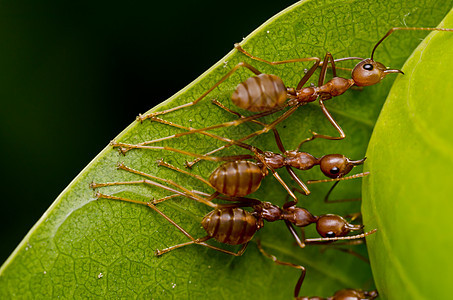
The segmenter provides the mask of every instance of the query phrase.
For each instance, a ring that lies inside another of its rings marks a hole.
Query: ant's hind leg
[[[140,122],[158,115],[164,114],[184,108],[192,106],[196,104],[200,101],[227,79],[240,68],[244,67],[248,69],[256,75],[262,74],[261,72],[249,64],[244,62],[240,62],[234,67],[216,83],[210,88],[201,95],[200,97],[193,101],[182,105],[165,110],[148,114],[146,115],[141,115],[141,114],[137,117],[137,121],[141,121]]]
[[[234,45],[235,49],[252,59],[255,60],[271,65],[278,65],[283,64],[301,62],[313,61],[317,61],[321,60],[317,57],[310,57],[291,59],[279,61],[269,61],[262,58],[257,57],[251,54],[242,48],[242,47],[239,43],[235,43]]]
[[[247,118],[247,117],[225,106],[221,103],[215,99],[212,100],[213,104],[230,113],[240,118],[238,119],[243,119]],[[276,128],[271,128],[274,134],[275,139],[278,147],[281,152],[284,153],[285,151],[284,147],[282,143],[278,132]],[[231,142],[224,145],[205,154],[203,155],[205,156],[209,156],[217,152],[229,147],[233,145],[235,145],[236,144]],[[195,160],[189,161],[186,162],[186,167],[190,168],[202,159],[200,158],[196,158]],[[255,119],[249,121],[264,127],[268,126],[268,124],[267,124]]]
[[[298,297],[306,272],[306,270],[303,266],[287,262],[280,261],[277,257],[266,252],[263,248],[261,244],[260,240],[257,240],[257,245],[260,252],[266,257],[270,259],[275,263],[279,265],[289,266],[298,269],[302,272],[296,284],[294,292],[294,297]]]

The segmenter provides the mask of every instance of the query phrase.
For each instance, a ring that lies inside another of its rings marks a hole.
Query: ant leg
[[[333,62],[335,63],[345,61],[352,60],[356,60],[363,61],[364,59],[365,58],[357,57],[343,57],[345,58],[334,59]],[[336,70],[342,70],[352,72],[353,70],[352,68],[348,68],[335,66]],[[323,63],[321,61],[321,67]]]
[[[271,65],[277,65],[290,63],[303,62],[319,59],[318,57],[301,58],[284,60],[282,61],[270,61],[254,56],[242,48],[240,44],[236,43],[234,46],[238,51],[251,58],[252,59]],[[349,60],[364,60],[364,58],[358,57],[346,57],[344,58],[340,58],[333,61],[338,62]],[[352,69],[348,68],[336,68],[339,69],[345,70],[349,71],[352,71]],[[323,66],[321,62],[319,66]]]
[[[168,196],[164,197],[163,197],[159,199],[154,199],[151,201],[153,205],[154,204],[155,204],[163,202],[173,198],[181,196],[180,194],[175,194],[171,195]],[[195,191],[190,191],[193,192]]]
[[[300,149],[304,143],[311,141],[317,138],[314,133],[313,131],[310,131],[312,135],[312,136],[301,141],[298,146],[295,150],[295,151],[299,152]]]
[[[242,197],[234,197],[223,195],[217,192],[210,194],[196,190],[191,190],[190,192],[201,196],[208,197],[208,200],[219,199],[227,201],[236,201],[232,204],[217,204],[217,208],[224,208],[245,207],[250,207],[261,203],[261,201],[255,199]],[[174,194],[159,199],[155,199],[150,202],[153,204],[157,204],[165,201],[182,195],[178,194]],[[183,196],[189,197],[185,193]]]
[[[334,181],[335,183],[334,184],[329,190],[324,198],[324,202],[329,203],[345,202],[356,201],[360,201],[361,199],[362,198],[345,199],[333,200],[329,200],[329,197],[333,190],[335,188],[339,181],[342,181],[366,176],[370,174],[370,172],[362,172],[364,173],[360,173],[345,177],[331,179],[315,180],[308,180],[306,184],[310,184],[324,182],[330,182]],[[292,190],[300,193],[304,195],[307,195],[305,189],[302,190],[295,187]],[[292,176],[295,181],[299,183],[297,178],[296,178]],[[298,176],[295,173],[294,176]],[[287,167],[288,169],[291,167]],[[303,184],[302,180],[301,183]],[[291,171],[293,171],[292,168]]]
[[[191,134],[198,133],[218,128],[237,126],[243,123],[259,118],[269,115],[273,114],[284,109],[287,105],[280,107],[267,111],[247,117],[245,118],[214,125],[208,127],[197,129],[189,128],[187,132],[182,132],[178,133],[165,137],[141,143],[141,145],[145,145],[175,138]],[[153,115],[148,117],[155,121],[162,123],[167,124],[167,121],[158,118]],[[265,130],[265,132],[269,131],[271,128]],[[238,141],[242,141],[246,139],[242,139]],[[284,115],[283,114],[280,118]],[[257,134],[253,135],[254,136]]]
[[[179,244],[160,250],[157,249],[155,252],[155,255],[158,256],[162,255],[170,251],[192,244],[196,244],[204,246],[230,255],[239,256],[243,254],[246,248],[248,243],[245,243],[242,247],[237,253],[233,252],[217,247],[210,245],[204,242],[212,238],[211,236],[206,236],[202,238],[196,239],[191,236],[191,235],[175,222],[158,209],[155,205],[150,203],[147,205],[158,213],[179,230],[187,237],[192,240],[189,242]]]
[[[234,252],[220,248],[220,247],[213,246],[206,243],[204,241],[211,239],[213,237],[206,236],[206,237],[179,244],[160,250],[156,249],[155,254],[156,256],[160,256],[166,253],[181,247],[193,244],[201,245],[220,252],[235,256],[241,256],[245,251],[248,244],[248,242],[244,244],[238,252]]]
[[[281,178],[277,172],[273,168],[269,166],[261,156],[262,151],[252,146],[236,141],[228,139],[207,133],[210,136],[217,138],[223,141],[230,141],[239,146],[247,149],[254,152],[255,156],[247,155],[243,155],[220,157],[213,157],[198,155],[189,152],[168,147],[152,146],[142,146],[144,143],[140,145],[133,145],[121,143],[115,143],[114,146],[135,148],[158,149],[162,149],[181,153],[193,156],[200,157],[207,160],[220,161],[233,161],[246,158],[256,158],[267,168],[271,171],[273,175],[282,185],[287,191],[297,204],[298,199],[287,185]],[[162,161],[159,161],[159,165],[165,166],[172,169],[177,171],[194,177],[208,185],[212,187],[212,185],[207,181],[199,176],[194,175],[186,171],[180,169]],[[297,181],[302,184],[301,187],[307,187],[299,180]],[[185,127],[178,125],[174,124],[175,126],[185,128]],[[276,138],[280,139],[277,132]],[[310,193],[307,188],[308,195]]]
[[[166,215],[156,207],[153,203],[149,202],[144,202],[115,196],[107,195],[97,192],[95,196],[99,199],[101,198],[122,201],[137,204],[145,205],[154,210],[163,217],[169,222],[173,225],[187,237],[192,241],[183,243],[166,248],[162,250],[155,250],[156,257],[173,250],[187,245],[194,244],[198,244],[218,251],[232,255],[239,256],[243,254],[247,246],[247,243],[243,245],[241,249],[237,253],[233,252],[217,247],[210,245],[204,242],[212,238],[213,237],[208,236],[201,238],[196,239],[189,234],[188,232]],[[159,202],[160,198],[156,201]]]
[[[162,141],[169,138],[167,137],[159,139],[150,141],[146,141],[141,143],[135,144],[129,144],[113,141],[112,140],[110,144],[114,147],[119,147],[123,154],[131,149],[158,149],[171,151],[180,153],[196,157],[200,159],[215,161],[230,160],[246,159],[251,158],[246,155],[241,156],[237,156],[233,159],[223,159],[223,158],[208,156],[212,153],[202,155],[196,154],[183,150],[175,149],[170,147],[160,146],[146,146],[155,142]],[[210,137],[222,141],[247,149],[251,151],[254,147],[250,145],[234,140],[224,137],[219,136],[214,134],[189,127],[187,127],[165,120],[153,116],[153,120],[157,122],[177,128],[182,129],[188,131],[184,133],[195,131],[199,131],[199,133]],[[261,153],[263,151],[257,150]]]
[[[97,192],[95,196],[99,199],[101,198],[106,199],[122,201],[137,204],[145,205],[152,209],[162,216],[179,230],[187,237],[192,240],[190,241],[192,242],[177,245],[163,250],[164,251],[156,250],[156,255],[160,255],[164,253],[183,246],[194,243],[203,244],[203,242],[211,238],[208,236],[204,238],[198,239],[193,238],[191,235],[175,222],[158,209],[153,203],[148,202],[144,202],[116,196],[107,195]]]
[[[115,200],[133,203],[135,204],[139,204],[147,206],[157,212],[173,225],[185,235],[193,241],[197,240],[194,238],[186,231],[170,218],[167,216],[156,207],[153,203],[149,202],[144,202],[130,199],[126,198],[109,195],[107,195],[97,192],[96,195],[97,199],[106,199]],[[202,239],[200,239],[201,242],[205,241],[203,237]]]
[[[314,137],[312,138],[322,138],[332,140],[338,140],[343,139],[346,137],[343,130],[338,124],[324,105],[323,100],[321,96],[318,97],[319,104],[325,116],[338,132],[340,135],[340,137],[336,137],[325,135],[321,135],[313,131],[312,133]],[[330,62],[332,69],[332,73],[335,78],[336,72],[335,67],[334,60],[331,54],[327,52],[323,61],[323,63],[318,81],[318,86],[322,86],[324,83],[327,70],[328,63]]]
[[[163,166],[165,167],[176,171],[190,176],[204,183],[212,188],[212,186],[210,182],[202,177],[198,175],[188,172],[170,164],[161,159],[159,160],[158,161],[158,166]]]
[[[318,81],[318,86],[322,86],[324,83],[327,72],[327,68],[330,61],[332,72],[333,77],[337,77],[336,76],[335,62],[331,53],[327,52],[322,62],[322,66],[320,74]]]
[[[298,107],[302,105],[303,104],[296,104],[271,123],[267,124],[264,128],[239,139],[237,142],[241,142],[249,139],[256,136],[266,133],[274,128],[280,123],[289,117]],[[245,119],[240,119],[237,121],[242,120],[246,120],[247,118]]]
[[[247,118],[240,113],[228,108],[221,103],[215,99],[213,99],[212,102],[219,107],[228,112],[235,115],[241,119]],[[278,132],[275,128],[271,128],[274,134],[275,139],[278,147],[281,152],[283,153],[286,151],[284,147]],[[254,119],[255,120],[251,120],[251,122],[258,124],[264,127],[269,125],[258,120]],[[222,147],[226,148],[232,145],[231,143],[224,146]]]
[[[294,297],[297,298],[299,294],[306,273],[306,269],[303,266],[287,262],[280,261],[276,256],[267,253],[263,248],[261,244],[260,240],[257,240],[257,245],[260,252],[266,257],[270,259],[275,263],[279,265],[289,266],[298,269],[302,272],[296,284],[294,292]]]
[[[302,189],[303,190],[297,190],[301,193],[305,195],[309,195],[311,193],[310,191],[304,182],[301,180],[290,166],[286,166],[286,168],[291,177],[293,178]]]
[[[301,248],[305,248],[306,244],[305,243],[305,235],[303,229],[301,230],[302,238],[300,237],[299,236],[294,228],[292,223],[287,220],[285,220],[285,223],[288,229],[295,240],[297,245]]]
[[[174,152],[184,154],[189,156],[196,157],[201,160],[216,161],[216,162],[221,161],[230,161],[246,159],[250,159],[254,157],[253,155],[242,155],[226,156],[220,157],[205,155],[198,154],[183,150],[165,146],[147,146],[142,143],[134,145],[134,144],[121,143],[119,142],[113,141],[109,144],[115,147],[119,147],[120,151],[124,153],[132,149],[143,149],[162,150]]]
[[[234,45],[235,49],[252,59],[255,60],[271,65],[277,65],[291,63],[300,62],[304,62],[316,60],[321,60],[317,57],[312,57],[302,58],[292,59],[280,61],[270,61],[254,56],[242,48],[242,47],[239,43],[235,43]]]
[[[174,127],[185,128],[189,131],[179,133],[166,137],[144,142],[136,145],[112,142],[113,147],[134,148],[147,148],[143,146],[150,144],[174,138],[198,132],[223,141],[234,144],[247,149],[251,150],[252,146],[242,143],[244,141],[251,138],[262,134],[274,129],[278,124],[289,117],[301,104],[296,104],[271,123],[266,125],[263,129],[254,132],[238,140],[233,140],[222,137],[208,133],[204,132],[205,131],[217,128],[225,127],[234,126],[241,124],[260,117],[272,114],[283,109],[284,107],[279,108],[269,111],[254,115],[246,118],[215,125],[209,127],[198,129],[184,127],[152,116],[153,119],[166,124],[171,124],[176,126]],[[122,152],[127,151],[127,149],[123,149]]]
[[[155,252],[155,256],[160,256],[171,251],[188,245],[195,244],[207,247],[208,248],[224,253],[235,256],[241,256],[245,251],[248,244],[248,242],[242,245],[242,246],[238,252],[234,252],[214,246],[211,245],[204,242],[206,241],[212,238],[213,237],[207,236],[206,237],[198,239],[194,239],[194,240],[188,242],[175,245],[161,250],[157,249]]]
[[[351,249],[338,247],[339,244],[335,244],[331,245],[326,245],[326,246],[325,250],[330,249],[336,250],[339,251],[352,255],[361,260],[364,262],[369,264],[370,262],[368,258]],[[350,242],[359,242],[361,243],[357,243],[341,244],[342,245],[353,245],[362,244],[363,242],[363,240],[358,240]]]
[[[210,239],[213,237],[207,236],[202,238],[196,239],[194,238],[172,220],[165,216],[164,216],[167,220],[177,227],[185,235],[191,239],[191,241],[174,245],[163,249],[162,250],[156,249],[155,252],[155,256],[160,256],[173,250],[189,245],[196,244],[207,245],[207,244],[203,242]],[[161,215],[163,215],[162,212]]]
[[[261,201],[256,199],[243,197],[234,197],[220,194],[215,198],[228,201],[237,201],[236,206],[233,207],[250,207],[254,205],[259,205],[257,204],[263,203]],[[193,193],[203,196],[209,197],[213,194],[210,194],[203,192],[195,190],[192,190]],[[222,206],[221,204],[218,206]],[[233,206],[228,206],[231,207]]]
[[[329,200],[329,197],[331,193],[336,186],[339,182],[340,181],[336,181],[329,190],[324,198],[324,202],[327,203],[337,203],[346,202],[359,201],[362,199],[360,198],[345,199],[333,200]]]
[[[246,117],[235,111],[231,110],[215,99],[213,99],[212,102],[214,104],[226,111],[237,116],[242,119]],[[228,143],[218,148],[206,153],[205,155],[208,156],[231,146],[235,144],[233,143]],[[188,160],[186,163],[186,167],[190,168],[202,159],[203,158],[197,158],[193,160],[189,162]],[[264,126],[268,125],[266,124],[257,120],[251,120],[251,122],[258,124],[264,127]],[[276,129],[271,129],[273,130],[275,135],[275,133]]]
[[[343,133],[345,132],[342,129],[335,120],[325,106],[320,96],[318,100],[323,113],[329,121],[334,127],[338,132],[341,135],[338,137],[331,136],[319,134],[313,131],[314,138],[322,138],[330,140],[340,140],[345,138],[347,136]]]
[[[297,86],[297,90],[301,89],[303,86],[309,79],[320,65],[320,58],[316,57],[300,58],[296,59],[292,59],[280,61],[276,61],[272,62],[252,55],[246,51],[237,43],[236,42],[235,47],[235,48],[242,53],[252,59],[256,60],[272,65],[276,65],[289,63],[302,62],[311,61],[315,61],[314,65],[310,68],[300,81]]]
[[[141,122],[145,120],[154,116],[164,114],[180,109],[192,106],[196,104],[209,94],[212,91],[227,79],[235,72],[240,68],[244,67],[248,69],[256,75],[262,74],[261,72],[249,64],[245,62],[240,62],[234,67],[216,83],[209,89],[203,93],[200,97],[193,101],[179,106],[175,107],[162,111],[152,113],[145,115],[141,115],[141,114],[137,117],[137,121]]]
[[[265,160],[260,153],[256,152],[255,153],[255,149],[252,150],[254,150],[256,159],[262,163],[264,167],[271,171],[272,174],[280,183],[286,190],[290,196],[294,199],[294,203],[295,205],[298,201],[297,197],[295,196],[293,192],[283,180],[280,176],[275,170],[274,168],[267,164]]]
[[[303,85],[309,80],[320,65],[320,59],[318,58],[313,65],[307,72],[299,82],[296,88],[296,90],[298,90],[302,89]]]
[[[165,179],[130,168],[126,166],[122,163],[118,164],[118,169],[121,169],[131,173],[150,178],[164,182],[175,187],[180,190],[177,190],[150,180],[131,181],[125,182],[96,183],[93,183],[89,186],[94,189],[95,188],[118,185],[131,184],[146,184],[162,188],[162,189],[170,191],[176,194],[182,195],[211,207],[217,208],[217,204],[211,202],[211,201],[197,195],[193,193],[189,190],[171,180]]]
[[[219,107],[230,113],[235,115],[242,119],[247,118],[238,112],[234,111],[229,108],[228,108],[215,99],[213,99],[212,102]],[[278,132],[275,128],[272,128],[277,145],[280,151],[283,153],[285,152],[281,139]],[[222,150],[235,144],[233,143],[229,143],[225,145],[224,145],[205,154],[206,155],[212,155],[212,154]],[[190,162],[186,162],[186,166],[190,168],[191,167],[196,163],[200,161],[201,159],[202,158],[198,158]],[[255,119],[256,120],[251,120],[251,122],[258,124],[264,127],[268,125]]]
[[[263,129],[254,132],[236,141],[214,135],[213,134],[205,133],[203,132],[205,131],[217,128],[235,126],[255,119],[261,117],[272,114],[285,108],[286,106],[254,115],[243,119],[239,119],[232,121],[203,128],[198,129],[188,128],[189,131],[179,133],[166,137],[144,142],[136,145],[132,145],[128,144],[113,142],[113,146],[120,147],[144,148],[143,146],[154,143],[174,138],[199,132],[221,140],[229,143],[233,143],[244,148],[249,149],[251,146],[240,142],[242,142],[253,137],[260,135],[274,129],[278,124],[288,118],[301,104],[296,104],[271,123],[266,125]],[[153,119],[161,121],[167,123],[165,124],[172,123],[152,116]],[[181,128],[183,126],[177,125]]]

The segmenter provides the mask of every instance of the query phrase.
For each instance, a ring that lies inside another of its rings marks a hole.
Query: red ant
[[[134,148],[145,149],[160,149],[184,154],[205,160],[216,161],[229,161],[216,168],[212,173],[208,181],[201,177],[190,173],[164,162],[160,161],[159,164],[196,178],[215,189],[216,193],[209,198],[214,199],[219,193],[233,197],[242,197],[254,192],[259,188],[262,180],[268,173],[268,169],[278,181],[279,181],[296,203],[298,201],[293,192],[281,178],[275,170],[276,169],[285,167],[291,176],[298,184],[303,189],[298,191],[306,195],[310,194],[310,191],[305,184],[297,175],[292,168],[303,170],[311,169],[314,165],[319,165],[323,174],[335,181],[337,181],[326,196],[325,201],[328,202],[328,196],[339,181],[362,177],[369,174],[368,172],[345,177],[354,167],[363,164],[364,159],[354,161],[340,154],[330,154],[317,158],[306,152],[300,152],[299,149],[303,143],[313,140],[314,136],[301,142],[296,150],[286,151],[281,140],[277,130],[273,129],[276,142],[281,154],[268,151],[263,151],[250,145],[206,132],[200,132],[210,137],[250,150],[253,154],[227,156],[219,157],[204,155],[200,155],[183,150],[165,146],[147,146],[148,142],[140,143],[136,145],[120,143],[113,141],[110,143],[115,147],[120,147],[120,151],[124,153]],[[170,122],[162,120],[166,124],[183,129],[188,130],[189,128]],[[333,180],[310,181],[312,182],[324,182]],[[256,162],[245,160],[252,159]]]
[[[119,164],[118,168],[134,174],[164,182],[174,187],[173,188],[148,179],[132,181],[101,183],[91,183],[90,187],[94,189],[108,186],[145,184],[158,187],[171,192],[175,194],[149,202],[144,202],[136,200],[104,194],[97,192],[95,197],[134,203],[148,206],[163,217],[189,238],[189,242],[178,244],[162,250],[155,250],[158,256],[181,247],[193,244],[201,245],[230,255],[239,256],[243,254],[249,242],[257,231],[264,226],[264,220],[271,222],[279,220],[284,220],[288,228],[299,246],[303,249],[307,243],[328,243],[339,240],[349,240],[360,239],[375,232],[375,230],[352,236],[345,236],[352,231],[361,230],[364,226],[350,224],[341,216],[329,214],[319,216],[315,216],[305,209],[293,205],[281,208],[271,203],[249,198],[220,196],[219,199],[233,202],[229,204],[217,204],[212,202],[210,198],[203,197],[211,195],[197,191],[191,191],[170,180],[157,177],[128,167],[123,164]],[[194,238],[179,225],[157,208],[155,204],[165,201],[176,196],[184,196],[214,208],[203,218],[202,225],[208,235],[201,238]],[[293,226],[304,227],[314,223],[321,238],[305,239],[298,236]],[[212,238],[222,243],[233,245],[242,245],[241,249],[237,252],[230,251],[205,243]],[[243,207],[251,207],[253,211],[244,210]]]
[[[232,101],[239,107],[254,112],[260,113],[228,122],[198,129],[191,129],[187,132],[179,133],[159,140],[167,139],[209,130],[216,128],[234,126],[277,112],[288,106],[292,107],[271,123],[265,124],[263,128],[240,139],[242,141],[267,132],[286,119],[300,106],[318,100],[323,113],[339,134],[337,137],[319,134],[313,131],[313,137],[334,140],[342,139],[346,136],[341,128],[324,105],[324,101],[340,95],[347,91],[352,86],[364,87],[379,83],[387,74],[404,72],[397,69],[388,69],[381,63],[373,59],[376,48],[394,31],[401,30],[446,31],[453,31],[453,29],[443,28],[393,27],[376,44],[371,53],[371,57],[366,59],[355,57],[347,57],[334,60],[331,54],[327,52],[323,60],[317,57],[302,58],[271,62],[254,56],[243,49],[239,44],[235,44],[236,49],[250,58],[272,65],[300,62],[314,61],[314,65],[306,73],[295,88],[286,87],[281,79],[274,75],[262,73],[246,62],[241,62],[231,70],[215,84],[194,101],[166,110],[145,115],[139,115],[137,119],[141,121],[150,118],[156,121],[160,121],[155,116],[163,114],[194,105],[199,102],[241,67],[247,68],[256,75],[239,84],[232,95]],[[347,60],[361,60],[352,70],[351,79],[337,77],[335,63]],[[318,86],[310,87],[303,87],[318,67],[322,67],[318,81]],[[334,77],[324,84],[329,63]]]

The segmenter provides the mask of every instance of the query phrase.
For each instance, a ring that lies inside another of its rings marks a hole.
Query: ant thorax
[[[296,91],[296,97],[298,102],[311,102],[315,101],[318,97],[317,88],[315,87],[307,87]]]
[[[286,165],[285,162],[286,159],[284,155],[276,153],[270,152],[264,152],[264,162],[270,167],[274,169],[277,169],[282,167]]]
[[[294,150],[290,151],[286,151],[285,154],[284,164],[288,166],[290,166],[300,170],[306,170],[311,169],[311,168],[319,163],[318,159],[312,155],[306,152],[301,152]]]
[[[254,211],[252,213],[257,219],[262,221],[263,219],[269,222],[273,222],[281,219],[282,214],[282,210],[277,206],[269,202],[260,202],[262,203],[253,206]]]
[[[294,206],[293,206],[286,208],[282,213],[281,219],[286,220],[298,227],[303,227],[313,223],[317,223],[318,217],[312,215],[308,210]]]
[[[340,95],[347,91],[353,84],[354,86],[354,80],[340,77],[334,77],[325,84],[324,85],[317,88],[317,93],[320,94],[324,95],[325,94],[329,96],[327,97],[322,99],[329,99]]]

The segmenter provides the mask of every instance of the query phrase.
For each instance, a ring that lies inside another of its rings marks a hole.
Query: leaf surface
[[[451,198],[453,135],[451,130],[453,103],[452,99],[453,87],[450,80],[453,54],[453,34],[449,32],[436,32],[429,36],[414,52],[403,68],[406,75],[397,79],[384,106],[372,136],[367,153],[369,160],[366,168],[372,171],[372,175],[364,181],[363,188],[364,194],[363,212],[366,223],[379,228],[379,233],[369,243],[370,257],[377,286],[382,296],[389,299],[436,299],[449,298],[451,293],[449,284],[452,280],[450,250],[453,246],[450,230],[452,205]],[[445,19],[438,27],[453,28],[453,15],[451,11]]]
[[[61,194],[0,269],[0,298],[88,297],[176,299],[195,298],[231,298],[289,299],[300,271],[276,265],[260,254],[255,244],[251,244],[242,257],[233,257],[199,246],[189,246],[156,258],[153,251],[188,240],[164,219],[144,206],[105,200],[95,200],[94,193],[88,186],[92,181],[103,182],[134,180],[138,177],[115,169],[116,163],[122,161],[130,167],[177,182],[190,189],[209,191],[203,184],[184,175],[157,166],[156,160],[161,158],[180,167],[188,157],[166,151],[131,151],[124,156],[107,146]],[[254,55],[272,60],[314,56],[323,57],[328,50],[336,57],[356,56],[367,57],[376,41],[391,27],[406,24],[410,26],[431,26],[438,23],[451,7],[451,2],[419,1],[406,4],[395,1],[301,1],[272,18],[243,41],[242,46]],[[267,251],[283,260],[305,265],[307,274],[301,294],[327,296],[339,289],[347,287],[369,289],[373,287],[369,265],[346,253],[315,246],[298,250],[283,223],[268,223],[257,235]],[[317,141],[309,143],[304,149],[316,156],[338,152],[356,160],[363,157],[375,121],[394,78],[390,76],[381,84],[358,91],[352,90],[328,102],[327,106],[349,137],[343,141]],[[246,58],[233,50],[194,82],[152,111],[193,101],[240,61],[247,61],[263,72],[275,74],[281,77],[287,86],[296,86],[309,64],[289,64],[273,67]],[[166,115],[165,119],[196,128],[232,120],[232,116],[211,105],[209,100],[214,98],[231,107],[229,97],[237,84],[252,74],[242,69],[230,78],[198,105]],[[286,148],[295,148],[301,140],[309,136],[309,129],[328,134],[336,133],[322,114],[318,105],[314,103],[303,107],[278,127]],[[158,205],[167,215],[196,237],[205,236],[199,221],[210,209],[187,199],[173,199]],[[393,68],[400,67],[425,33],[406,33],[390,38],[377,51],[375,58]],[[315,214],[331,213],[346,214],[358,211],[360,203],[324,204],[322,199],[331,185],[320,184],[311,186],[311,197],[301,197],[300,204]],[[136,143],[169,135],[179,131],[165,125],[148,122],[134,122],[115,139],[123,142]],[[105,188],[101,192],[143,200],[169,195],[160,189],[137,185]],[[198,135],[171,140],[165,145],[198,153],[204,153],[223,143]],[[284,202],[286,193],[274,178],[268,176],[253,197],[280,204]],[[342,183],[333,198],[359,197],[361,180]],[[225,128],[214,133],[232,138],[238,138],[260,128],[253,124],[245,124],[234,128]],[[250,143],[264,150],[277,151],[272,134],[254,138]],[[193,168],[194,173],[207,177],[218,164],[203,161]],[[303,180],[323,178],[318,168],[299,173]],[[248,152],[242,149],[231,148],[224,155]],[[286,182],[291,182],[285,171],[279,171]],[[365,254],[365,247],[356,247],[356,251]],[[269,123],[275,116],[262,119]],[[348,72],[340,72],[341,76],[349,77]],[[346,67],[353,67],[350,63],[342,63]],[[315,236],[310,229],[306,235]]]

